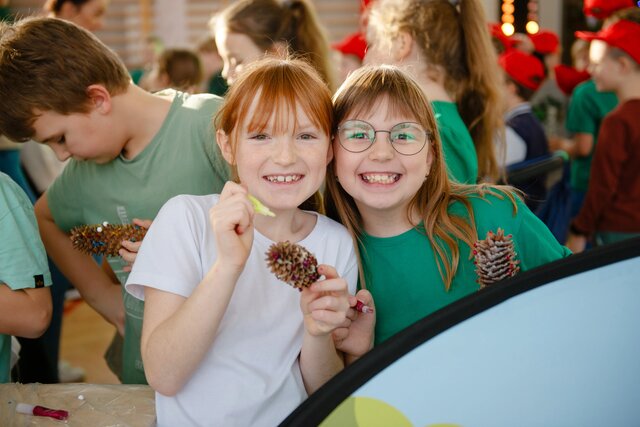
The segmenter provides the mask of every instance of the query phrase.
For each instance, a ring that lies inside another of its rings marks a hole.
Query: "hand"
[[[213,231],[215,235],[218,258],[217,263],[243,269],[252,247],[254,230],[253,223],[255,213],[253,207],[247,197],[248,193],[245,187],[232,182],[227,182],[220,195],[220,201],[209,211],[209,217]]]
[[[350,308],[347,313],[347,318],[343,325],[333,331],[333,337],[336,348],[352,358],[357,358],[362,356],[372,348],[375,330],[376,314],[373,298],[369,291],[363,289],[357,292],[356,296],[349,296],[349,302]],[[358,300],[375,309],[373,313],[360,313],[355,310],[356,301]]]
[[[127,266],[123,267],[123,271],[130,272],[137,256],[137,254],[142,243],[142,241],[133,242],[126,240],[121,241],[122,248],[118,251],[119,255],[127,262]],[[134,218],[132,223],[145,229],[149,229],[152,223],[152,220],[145,220]]]
[[[564,150],[565,148],[565,141],[563,138],[556,136],[552,136],[548,138],[548,142],[549,150],[553,152],[559,150]]]
[[[582,252],[586,249],[587,241],[586,236],[577,234],[569,233],[567,240],[566,245],[574,254]]]
[[[300,303],[304,318],[305,329],[311,336],[323,336],[329,334],[339,327],[344,324],[347,319],[347,312],[349,309],[349,299],[347,282],[338,276],[335,268],[327,265],[318,265],[318,272],[326,277],[324,280],[317,281],[307,288],[302,290]]]

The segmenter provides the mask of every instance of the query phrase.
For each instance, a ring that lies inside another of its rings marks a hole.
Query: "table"
[[[59,427],[64,426],[110,426],[149,427],[155,425],[155,393],[149,386],[139,385],[106,385],[82,383],[68,384],[45,384],[33,383],[29,384],[9,383],[0,385],[0,424],[4,427],[45,426]],[[69,411],[69,417],[66,423],[51,418],[19,414],[15,410],[16,403],[24,403],[43,406],[53,409],[63,409]]]

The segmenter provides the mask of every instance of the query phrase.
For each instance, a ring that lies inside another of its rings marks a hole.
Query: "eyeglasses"
[[[422,126],[417,123],[411,122],[405,122],[397,124],[389,130],[376,130],[372,125],[365,121],[359,120],[347,120],[338,127],[338,138],[341,145],[345,150],[354,153],[364,152],[372,146],[376,140],[376,136],[378,132],[389,133],[389,140],[394,150],[400,154],[409,156],[419,153],[424,147],[431,136],[431,133],[425,130]]]

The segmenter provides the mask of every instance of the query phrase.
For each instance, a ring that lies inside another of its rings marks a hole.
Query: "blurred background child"
[[[146,78],[140,86],[151,92],[155,92],[163,89],[170,88],[184,92],[191,93],[199,92],[203,79],[202,67],[199,56],[193,51],[188,49],[168,48],[161,53],[149,74],[148,78]]]
[[[536,57],[514,49],[500,55],[499,62],[505,73],[504,91],[507,110],[505,114],[506,134],[506,165],[513,166],[520,162],[526,161],[541,157],[549,154],[548,144],[545,130],[539,120],[533,113],[530,99],[545,79],[543,64]],[[525,201],[528,207],[534,211],[546,197],[546,183],[544,177],[535,177],[517,187],[526,195]]]
[[[251,62],[262,58],[268,54],[282,57],[287,53],[305,60],[312,64],[332,91],[335,87],[334,71],[330,62],[329,45],[325,30],[319,22],[313,4],[308,0],[241,0],[229,5],[218,14],[212,25],[218,51],[224,62],[222,75],[231,86],[238,73]]]
[[[588,237],[603,245],[640,235],[640,140],[640,47],[640,13],[635,21],[624,19],[618,21],[597,33],[578,32],[576,36],[592,41],[590,52],[593,79],[598,90],[614,92],[621,103],[604,117],[598,136],[598,142],[591,167],[591,173],[584,203],[577,217],[573,220],[567,245],[576,252],[584,251]]]

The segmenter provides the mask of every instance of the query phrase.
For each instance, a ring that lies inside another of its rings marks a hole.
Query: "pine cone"
[[[307,287],[318,280],[320,276],[317,271],[317,261],[314,255],[305,248],[297,244],[286,241],[272,244],[266,254],[266,260],[268,265],[277,278],[300,290],[305,287]]]
[[[476,266],[477,281],[481,288],[506,278],[514,276],[521,268],[517,265],[521,262],[516,259],[517,255],[514,250],[512,235],[504,235],[504,230],[498,228],[498,233],[488,232],[485,240],[480,240],[474,244],[474,263]]]
[[[128,240],[134,242],[142,240],[148,230],[134,224],[118,225],[114,225],[106,223],[100,224],[79,226],[72,229],[70,236],[74,248],[88,254],[95,255],[117,256],[123,240]]]

